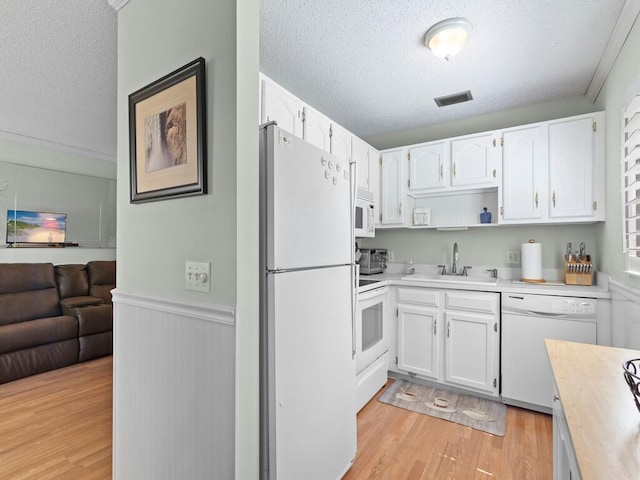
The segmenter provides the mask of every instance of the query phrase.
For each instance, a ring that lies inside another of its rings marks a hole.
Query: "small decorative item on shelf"
[[[426,226],[430,225],[431,212],[431,208],[414,208],[413,213],[413,222],[414,226]]]
[[[625,379],[630,388],[633,395],[636,406],[640,412],[640,359],[632,359],[627,361],[623,364],[624,374]]]
[[[487,206],[482,209],[484,210],[480,215],[480,223],[483,224],[490,224],[492,220],[492,213],[487,211]]]

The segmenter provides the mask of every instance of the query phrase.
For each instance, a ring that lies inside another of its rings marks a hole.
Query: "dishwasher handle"
[[[549,317],[547,318],[561,318],[572,317],[576,315],[572,315],[564,313],[555,313],[538,311],[526,310],[517,310],[503,309],[501,313],[506,314],[524,316]]]

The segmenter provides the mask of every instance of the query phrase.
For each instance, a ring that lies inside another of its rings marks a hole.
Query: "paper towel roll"
[[[529,282],[544,282],[542,275],[542,244],[531,241],[528,243],[521,244],[522,281]]]

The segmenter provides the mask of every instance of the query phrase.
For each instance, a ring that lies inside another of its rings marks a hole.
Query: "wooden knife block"
[[[564,260],[564,283],[568,285],[576,285],[589,286],[593,285],[595,271],[591,262],[591,261],[570,261]],[[581,272],[579,273],[570,271],[573,267],[578,265],[589,265],[591,268],[591,272]]]

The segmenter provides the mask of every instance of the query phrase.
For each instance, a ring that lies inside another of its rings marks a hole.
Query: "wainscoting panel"
[[[235,311],[232,307],[184,304],[114,290],[114,442],[113,473],[116,480],[230,479],[234,477],[235,380]]]
[[[640,350],[640,290],[634,289],[614,280],[610,280],[609,287],[611,294],[611,314],[612,336],[612,346],[631,349]]]

